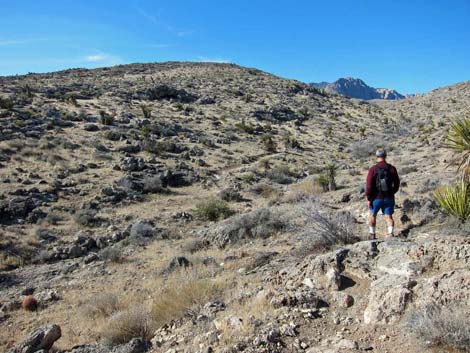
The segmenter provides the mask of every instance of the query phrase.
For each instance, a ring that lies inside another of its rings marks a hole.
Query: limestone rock
[[[53,324],[40,328],[33,332],[22,342],[10,351],[10,353],[31,353],[38,352],[42,350],[46,352],[53,346],[54,342],[58,340],[61,336],[61,328],[57,325]]]

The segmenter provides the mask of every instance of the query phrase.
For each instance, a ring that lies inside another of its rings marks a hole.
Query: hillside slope
[[[468,286],[454,295],[452,289],[468,280],[468,240],[461,236],[462,229],[440,213],[430,193],[436,187],[454,180],[455,174],[446,167],[451,153],[441,147],[450,120],[466,111],[470,101],[468,82],[402,101],[367,103],[325,93],[300,82],[280,78],[258,70],[227,64],[192,63],[164,63],[160,64],[134,64],[94,70],[76,69],[53,73],[0,78],[0,259],[0,345],[3,350],[20,343],[35,329],[54,323],[63,331],[55,349],[66,352],[235,352],[321,352],[376,351],[431,352],[434,348],[423,345],[416,330],[402,330],[410,312],[421,312],[431,299],[464,307]],[[368,242],[363,184],[375,148],[385,145],[404,182],[397,198],[397,238],[384,239],[385,227],[379,216],[379,241]],[[325,171],[334,164],[336,190],[326,191]],[[39,303],[36,312],[20,309],[26,295],[33,295]],[[322,231],[325,225],[336,232],[329,242]],[[140,335],[152,342],[152,347],[140,340],[127,341]],[[442,283],[442,292],[435,291],[432,283]]]

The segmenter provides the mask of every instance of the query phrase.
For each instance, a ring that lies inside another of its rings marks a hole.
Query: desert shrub
[[[235,124],[235,127],[238,131],[243,132],[250,134],[253,134],[254,132],[254,128],[251,124],[247,124],[244,119],[242,121]]]
[[[322,189],[323,193],[324,192],[328,191],[329,185],[329,179],[327,175],[328,174],[323,173],[318,176],[318,180],[317,178],[319,184]]]
[[[361,136],[361,137],[365,137],[366,132],[367,128],[366,126],[362,126],[359,128],[359,132]]]
[[[256,175],[254,173],[250,172],[242,174],[239,177],[241,180],[247,183],[251,183],[251,182],[255,181],[256,177]]]
[[[427,342],[435,346],[440,346],[446,349],[452,349],[463,352],[470,352],[470,327],[468,324],[468,316],[470,312],[469,308],[460,306],[457,308],[444,307],[433,304],[425,307],[418,311],[413,312],[409,319],[409,325],[411,329]]]
[[[88,227],[92,227],[98,224],[99,220],[96,216],[96,211],[88,209],[83,209],[85,210],[79,210],[75,215],[74,219],[76,223],[82,226]]]
[[[102,250],[99,255],[100,260],[105,261],[116,263],[120,263],[124,262],[124,257],[122,253],[122,249],[116,246],[109,246]]]
[[[120,132],[113,130],[108,130],[103,133],[104,138],[111,141],[118,141],[121,139],[122,135]]]
[[[124,308],[123,304],[119,297],[115,294],[111,293],[101,293],[91,297],[83,306],[83,312],[86,317],[91,319],[100,318],[104,317],[105,318],[109,317]]]
[[[429,178],[430,179],[426,179],[422,184],[417,186],[416,191],[416,193],[423,193],[423,194],[434,190],[440,186],[441,184],[441,179],[437,179]]]
[[[243,201],[243,197],[238,190],[237,190],[233,188],[226,188],[222,190],[221,190],[218,195],[220,199],[221,199],[228,202],[231,201],[233,201],[238,202]]]
[[[366,159],[373,155],[378,148],[388,148],[388,144],[384,140],[379,137],[374,136],[364,140],[358,141],[352,144],[350,148],[350,151],[353,157],[357,159]]]
[[[0,97],[0,108],[2,109],[11,110],[13,108],[14,104],[13,100],[9,98],[4,98]]]
[[[209,245],[210,245],[208,241],[201,239],[192,239],[186,243],[182,246],[182,250],[186,252],[192,253],[206,249]]]
[[[143,180],[143,191],[146,193],[166,193],[168,190],[164,184],[161,177],[159,176],[146,176]]]
[[[225,201],[218,198],[211,198],[200,202],[196,204],[195,213],[196,217],[201,220],[210,221],[215,221],[227,218],[234,213]]]
[[[277,147],[276,143],[274,140],[272,135],[270,134],[264,134],[261,139],[264,149],[268,152],[274,153],[275,151],[276,153]]]
[[[148,312],[140,306],[135,306],[128,309],[116,313],[110,317],[102,331],[100,336],[107,344],[114,345],[124,344],[136,337],[140,337],[146,340],[150,340],[153,336],[155,328],[155,324]]]
[[[164,324],[176,319],[180,318],[186,314],[191,310],[195,310],[200,306],[216,298],[222,293],[223,285],[211,279],[203,278],[199,278],[193,273],[184,270],[179,274],[175,274],[166,284],[162,291],[154,299],[151,312],[152,319],[160,325]]]
[[[57,225],[63,220],[63,216],[56,212],[52,212],[48,213],[45,219],[51,225]]]
[[[355,243],[361,239],[355,233],[355,221],[353,216],[348,212],[343,211],[335,213],[331,212],[321,212],[311,199],[301,206],[301,211],[305,218],[305,222],[303,232],[303,236],[305,240],[302,251],[310,252],[318,250],[326,251],[335,247],[335,246]]]
[[[317,178],[310,177],[297,184],[293,184],[286,195],[284,196],[283,201],[289,203],[297,203],[301,201],[309,198],[314,195],[316,195],[322,192],[322,187],[319,183]]]
[[[404,175],[415,172],[418,170],[417,166],[413,165],[409,165],[411,166],[403,166],[400,170],[400,175]]]
[[[299,149],[303,148],[302,147],[298,139],[297,139],[291,135],[288,135],[284,137],[283,141],[286,148]]]
[[[130,237],[135,238],[150,238],[156,235],[156,231],[154,227],[149,223],[144,221],[141,221],[134,224],[133,224],[130,230]]]
[[[284,164],[280,164],[275,166],[271,169],[266,172],[266,178],[267,176],[270,180],[279,184],[291,184],[293,181],[293,173],[288,166]]]
[[[21,266],[24,265],[24,259],[18,256],[6,255],[0,255],[0,271],[7,271],[12,270]]]
[[[264,198],[269,198],[277,196],[280,194],[280,190],[279,190],[272,186],[264,183],[260,183],[253,185],[250,189],[251,192]]]
[[[271,164],[269,163],[271,163],[270,158],[266,157],[264,158],[262,158],[259,162],[260,167],[266,170],[270,168]]]
[[[109,114],[103,110],[102,110],[99,112],[100,116],[100,122],[104,125],[112,125],[114,121],[114,117]]]
[[[139,107],[141,107],[142,113],[145,119],[151,119],[152,109],[151,107],[144,104],[143,104]]]
[[[243,239],[258,238],[267,238],[286,228],[288,224],[287,220],[279,209],[263,208],[251,212],[235,216],[207,230],[202,235],[202,239],[206,240],[220,247],[225,247],[226,245],[236,243]]]
[[[464,181],[466,180],[461,180],[455,184],[441,187],[435,190],[434,196],[439,205],[444,211],[444,212],[457,218],[463,223],[470,218],[470,182]]]

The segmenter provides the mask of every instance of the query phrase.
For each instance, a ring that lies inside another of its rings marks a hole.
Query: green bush
[[[434,196],[436,200],[442,209],[447,213],[459,219],[462,223],[470,218],[470,183],[464,180],[462,180],[453,185],[445,186],[439,188],[434,191]]]
[[[210,198],[210,199],[200,202],[196,205],[195,214],[197,218],[202,220],[209,221],[215,221],[227,218],[235,213],[231,209],[226,202],[220,199],[216,198]]]
[[[13,108],[14,104],[14,102],[9,98],[4,98],[0,97],[0,108],[2,109],[11,110]]]

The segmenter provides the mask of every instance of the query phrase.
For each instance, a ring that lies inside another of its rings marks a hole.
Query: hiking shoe
[[[369,235],[368,239],[371,240],[376,240],[376,235],[372,233],[369,233]]]

